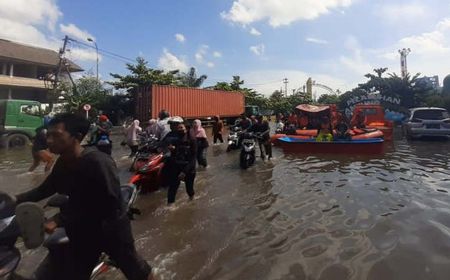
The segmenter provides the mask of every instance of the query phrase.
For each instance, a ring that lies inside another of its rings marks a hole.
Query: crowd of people
[[[87,279],[101,252],[106,252],[116,263],[128,279],[155,279],[148,264],[136,252],[131,232],[130,223],[121,200],[119,179],[116,165],[111,156],[113,142],[111,136],[113,126],[106,115],[101,114],[93,124],[83,117],[72,114],[60,114],[50,120],[46,126],[38,129],[32,150],[34,161],[29,171],[34,170],[41,161],[46,162],[45,170],[50,172],[47,178],[39,187],[15,196],[18,203],[39,201],[56,193],[68,195],[70,205],[61,209],[61,216],[70,241],[69,260],[66,266],[55,271],[51,269],[51,263],[45,265],[37,279],[62,279],[58,273],[64,273],[64,279]],[[159,139],[158,150],[164,154],[164,162],[162,187],[167,187],[167,202],[170,207],[175,201],[177,192],[182,181],[184,181],[189,199],[194,199],[194,186],[197,168],[208,168],[207,153],[209,143],[207,134],[198,118],[188,125],[182,117],[172,116],[164,110],[159,113],[159,118],[149,120],[147,128],[140,127],[140,121],[134,118],[129,125],[124,126],[124,139],[121,144],[128,145],[131,151],[130,155],[134,156],[139,150],[140,136],[145,133]],[[235,125],[241,129],[243,133],[258,133],[258,141],[263,159],[272,157],[269,122],[260,116],[252,116],[248,118],[243,115]],[[224,124],[219,116],[214,116],[212,126],[213,143],[219,145],[223,142]],[[46,224],[46,230],[49,234],[62,225],[60,219],[51,221]],[[98,201],[102,201],[102,207],[98,208]],[[60,155],[55,162],[55,155]]]
[[[317,130],[316,141],[351,140],[351,129],[365,129],[367,121],[365,114],[362,110],[357,110],[350,120],[346,117],[346,115],[340,112],[332,110],[324,110],[323,112],[311,113],[300,111],[290,114],[286,117],[282,114],[278,114],[276,117],[276,133],[296,134],[298,130]]]

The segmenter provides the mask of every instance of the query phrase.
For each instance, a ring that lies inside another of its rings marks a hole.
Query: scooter
[[[138,151],[135,155],[131,166],[129,170],[132,171],[136,171],[141,169],[148,162],[150,158],[153,154],[158,154],[157,149],[159,145],[158,139],[153,135],[141,135],[141,139],[140,144]]]
[[[255,157],[256,139],[260,137],[258,135],[251,132],[248,133],[246,133],[241,137],[243,137],[242,141],[242,145],[240,155],[240,166],[242,169],[246,169],[255,163]]]
[[[136,170],[135,174],[129,179],[129,184],[133,185],[137,187],[138,192],[149,192],[157,190],[161,186],[162,182],[162,170],[164,166],[164,154],[161,152],[151,154],[145,158],[141,161],[137,161],[135,166]]]
[[[0,279],[16,279],[16,275],[14,272],[18,265],[21,259],[20,251],[14,246],[21,233],[20,227],[16,220],[15,213],[16,203],[14,199],[6,193],[0,192]],[[47,257],[55,264],[63,260],[69,241],[64,228],[57,228],[53,233],[47,236],[42,245],[48,249],[49,253]],[[126,205],[129,214],[136,213],[136,209],[132,207],[137,197],[137,190],[135,186],[131,185],[123,185],[121,189],[123,201]],[[98,264],[95,267],[91,275],[90,279],[95,279],[106,272],[111,268],[115,266],[114,262],[110,260],[106,254],[102,254]],[[55,207],[60,208],[67,204],[68,200],[67,196],[58,194],[50,198],[44,207]],[[37,269],[35,274],[39,277],[39,274],[47,268],[42,266]]]
[[[240,135],[242,132],[241,128],[234,126],[235,127],[231,127],[230,130],[228,137],[228,145],[226,151],[228,152],[232,150],[233,149],[238,149],[239,147],[239,139]]]

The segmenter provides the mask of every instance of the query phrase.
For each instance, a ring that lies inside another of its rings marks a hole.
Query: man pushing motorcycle
[[[56,116],[50,121],[48,129],[47,140],[50,151],[60,155],[51,173],[40,186],[27,192],[17,195],[17,203],[30,201],[36,202],[57,193],[69,196],[68,204],[61,209],[63,225],[53,224],[53,228],[59,226],[64,226],[70,241],[68,249],[68,259],[64,261],[64,268],[57,269],[61,275],[48,265],[49,269],[39,270],[42,274],[36,275],[36,279],[58,279],[83,280],[88,279],[102,252],[106,253],[117,265],[128,279],[145,280],[152,280],[156,278],[151,273],[151,268],[136,252],[130,224],[121,195],[117,168],[112,158],[94,147],[84,148],[79,144],[89,130],[89,122],[81,116],[70,114],[61,114]]]

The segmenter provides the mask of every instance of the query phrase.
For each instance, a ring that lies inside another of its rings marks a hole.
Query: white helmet
[[[182,123],[184,123],[184,121],[182,117],[178,116],[173,116],[175,117],[170,117],[168,121],[169,124]]]

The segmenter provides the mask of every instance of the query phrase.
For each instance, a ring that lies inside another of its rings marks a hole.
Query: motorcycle
[[[228,137],[228,145],[226,151],[228,152],[232,150],[233,149],[238,149],[239,147],[239,139],[240,135],[242,132],[241,128],[234,126],[235,127],[231,127],[230,130]]]
[[[136,186],[139,192],[149,192],[157,190],[161,186],[162,182],[162,170],[164,166],[164,154],[161,152],[151,154],[140,161],[137,161],[135,174],[130,178],[129,183]]]
[[[149,135],[143,134],[145,135],[141,135],[141,138],[139,147],[137,152],[134,157],[132,164],[129,170],[132,171],[136,171],[141,169],[149,160],[152,155],[158,153],[157,149],[159,145],[158,139],[153,135]]]
[[[15,246],[16,241],[21,235],[20,223],[17,222],[15,214],[16,206],[15,199],[5,193],[0,192],[0,279],[17,279],[15,271],[21,259],[21,255],[19,250]],[[47,257],[51,261],[45,265],[50,263],[55,265],[54,269],[58,269],[58,263],[65,260],[66,249],[69,244],[69,240],[67,236],[64,228],[59,227],[52,233],[45,238],[42,245],[47,248],[49,253]],[[133,207],[137,197],[137,190],[135,186],[131,185],[122,185],[121,191],[124,204],[126,204],[128,215],[132,215],[137,214],[137,209]],[[91,274],[90,279],[95,279],[106,272],[111,268],[116,267],[113,261],[109,259],[106,254],[102,254],[97,264]],[[67,196],[57,194],[50,198],[43,208],[52,207],[60,208],[67,204],[68,200]],[[44,265],[37,268],[35,274],[39,280],[39,276],[48,268]]]
[[[242,169],[246,169],[255,163],[255,159],[256,139],[260,138],[260,136],[251,132],[247,133],[246,133],[241,137],[243,137],[241,150],[240,155],[240,166]]]

